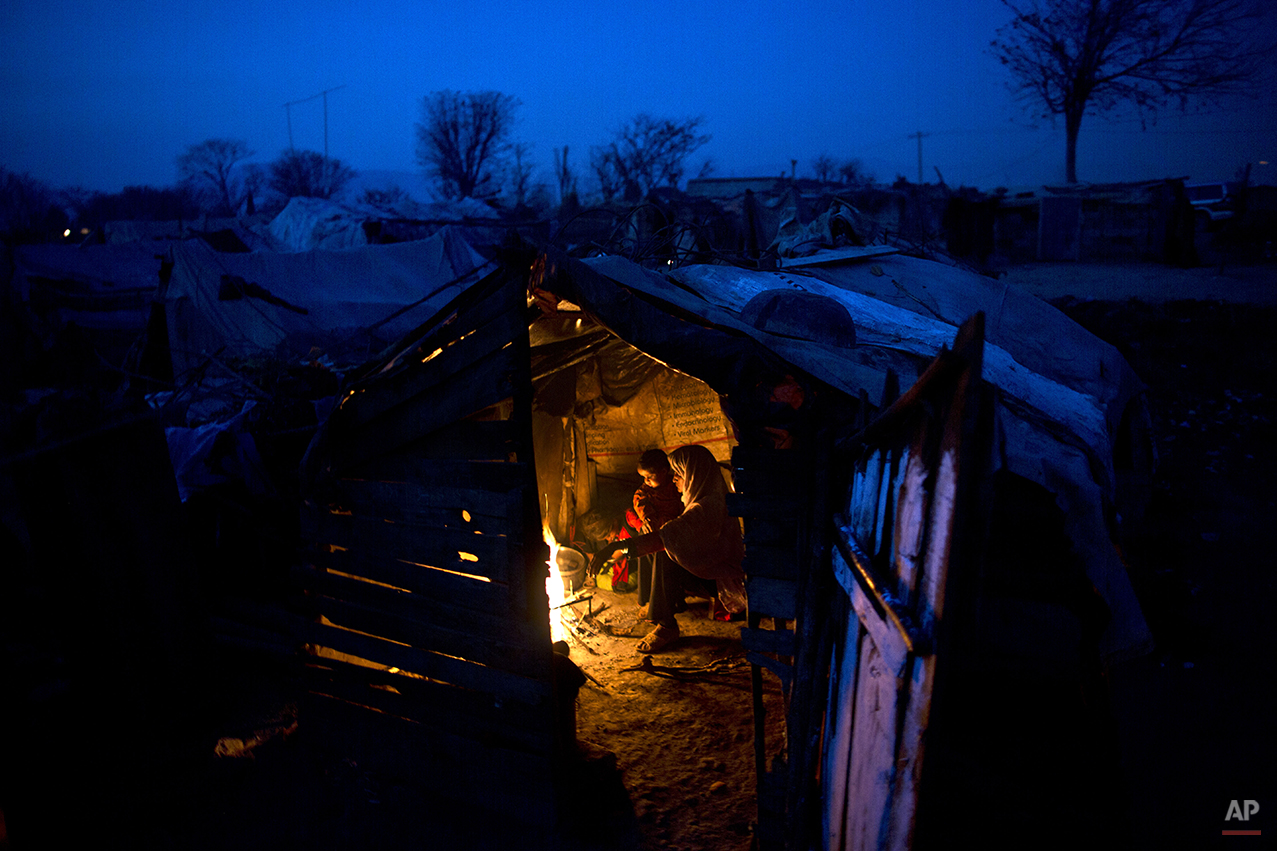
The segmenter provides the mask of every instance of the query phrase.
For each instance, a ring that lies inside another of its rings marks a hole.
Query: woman
[[[714,456],[703,445],[681,447],[668,455],[674,485],[682,494],[683,512],[656,530],[624,542],[613,543],[595,554],[593,566],[596,570],[619,555],[639,556],[664,551],[671,560],[659,562],[653,573],[648,619],[656,625],[639,644],[638,652],[653,653],[665,649],[679,637],[679,627],[674,615],[687,590],[715,593],[729,611],[743,611],[743,573],[741,567],[744,551],[739,521],[727,513],[726,496],[728,489]]]

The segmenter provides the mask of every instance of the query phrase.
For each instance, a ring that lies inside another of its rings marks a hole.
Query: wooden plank
[[[313,656],[306,659],[302,672],[307,687],[324,691],[352,702],[369,705],[388,713],[472,738],[484,744],[521,749],[536,753],[547,753],[553,745],[553,707],[550,702],[534,705],[513,701],[495,702],[490,694],[458,688],[445,683],[408,677],[401,672],[393,673],[335,659]]]
[[[510,350],[500,350],[486,355],[475,363],[444,379],[429,393],[408,399],[374,420],[349,428],[339,419],[333,420],[342,436],[353,443],[353,455],[356,462],[391,453],[439,428],[472,415],[511,396],[516,365]]]
[[[895,849],[910,849],[912,845],[919,791],[921,786],[923,759],[932,701],[936,656],[912,658],[907,678],[903,679],[902,696],[907,702],[897,744],[895,781],[892,794],[891,818],[888,830],[887,847]]]
[[[898,458],[898,452],[893,449],[885,451],[879,478],[876,487],[878,502],[874,517],[874,526],[870,538],[860,540],[876,566],[890,560],[884,550],[890,545],[891,523],[894,516],[894,494],[891,489],[894,467]]]
[[[429,678],[489,693],[500,699],[512,699],[534,704],[550,699],[549,681],[522,676],[401,644],[319,623],[307,623],[302,630],[307,641],[384,665],[396,667]]]
[[[510,305],[504,312],[460,339],[440,343],[437,348],[414,352],[412,357],[420,361],[419,365],[401,370],[380,380],[369,381],[356,389],[340,406],[344,427],[360,427],[398,406],[408,402],[423,394],[437,395],[449,377],[463,372],[490,354],[500,350],[519,333],[527,334],[526,312],[517,305]],[[427,340],[419,349],[436,345]]]
[[[310,601],[311,611],[319,613],[336,624],[421,648],[517,673],[535,672],[548,661],[549,623],[538,636],[522,628],[518,618],[504,618],[505,622],[488,622],[444,626],[415,617],[415,607],[379,607],[369,602],[325,595]],[[371,590],[376,588],[354,580],[345,581]]]
[[[831,702],[829,722],[831,729],[825,754],[824,773],[826,848],[835,851],[843,850],[849,798],[856,791],[848,785],[848,775],[850,770],[852,733],[854,728],[857,675],[862,643],[865,634],[857,617],[850,617],[845,620],[844,634],[840,643],[841,655],[837,673],[831,690],[835,696]]]
[[[853,491],[855,525],[854,529],[858,539],[870,546],[868,551],[872,552],[873,531],[876,525],[879,502],[878,484],[881,477],[881,471],[884,464],[884,450],[874,449],[859,467],[864,473],[857,476],[857,489]]]
[[[794,582],[781,579],[761,577],[746,577],[746,586],[749,612],[768,616],[794,620],[797,611],[796,586]]]
[[[886,837],[887,816],[895,770],[897,678],[884,665],[877,646],[871,637],[861,643],[861,652],[857,667],[856,701],[847,784],[853,792],[847,806],[844,830],[846,847],[852,851],[879,851]]]
[[[517,490],[500,492],[471,488],[436,485],[425,486],[416,482],[396,482],[341,479],[331,497],[333,504],[356,515],[376,517],[419,526],[454,529],[481,534],[509,534],[521,524],[520,494]]]
[[[374,553],[343,551],[312,550],[301,553],[302,565],[359,577],[404,589],[459,609],[483,613],[498,612],[510,612],[514,616],[520,616],[517,601],[506,584],[481,580],[429,568]]]
[[[449,630],[516,643],[534,649],[548,643],[548,618],[533,622],[503,609],[479,609],[459,606],[452,598],[434,596],[371,583],[352,577],[329,572],[312,566],[305,566],[294,569],[294,576],[302,586],[316,594],[360,604]],[[536,649],[536,659],[543,655]]]
[[[926,484],[928,473],[920,447],[916,444],[905,453],[896,481],[893,485],[897,492],[896,520],[894,524],[891,568],[896,576],[896,595],[904,608],[912,610],[916,601],[917,586],[924,547],[930,499]]]
[[[348,550],[407,560],[436,568],[485,577],[498,582],[509,582],[512,554],[511,541],[504,536],[475,534],[455,529],[443,529],[389,522],[373,517],[337,514],[308,506],[302,510],[301,532],[304,537],[319,546],[334,545]]]
[[[743,567],[745,573],[749,576],[769,577],[779,579],[794,580],[798,579],[798,557],[793,547],[786,548],[772,547],[764,545],[747,546]]]
[[[782,690],[788,691],[793,680],[794,673],[793,666],[761,653],[748,651],[745,658],[753,665],[768,669],[778,676],[782,683]]]
[[[425,488],[437,486],[466,488],[484,491],[507,492],[524,485],[526,472],[522,464],[505,462],[504,454],[500,461],[468,460],[464,455],[460,459],[424,457],[415,453],[396,456],[386,456],[359,467],[345,471],[343,480],[354,480],[410,483]],[[491,422],[467,424],[473,427],[495,425]],[[495,423],[508,427],[509,423]]]
[[[853,611],[872,641],[878,646],[883,662],[894,672],[902,672],[913,647],[892,618],[893,612],[885,601],[871,597],[854,575],[855,568],[849,565],[840,549],[836,547],[832,549],[831,557],[835,577],[848,595]]]
[[[790,630],[766,630],[746,627],[741,629],[741,637],[742,645],[746,650],[762,653],[772,653],[784,656],[794,656],[795,634]]]

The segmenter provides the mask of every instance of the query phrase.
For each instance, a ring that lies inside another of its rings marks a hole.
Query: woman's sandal
[[[657,653],[667,648],[680,637],[680,632],[677,626],[673,627],[659,624],[638,644],[637,653]]]

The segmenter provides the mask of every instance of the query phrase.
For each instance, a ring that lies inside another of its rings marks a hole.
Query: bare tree
[[[284,151],[270,166],[269,187],[286,198],[301,197],[330,198],[355,176],[354,170],[334,158],[327,158],[317,152],[292,149]]]
[[[833,178],[836,170],[836,164],[833,158],[827,153],[823,153],[813,160],[811,164],[817,180],[823,183],[828,182]]]
[[[556,180],[558,185],[559,201],[561,205],[566,203],[568,196],[577,193],[577,180],[568,162],[568,146],[564,145],[562,149],[554,148],[554,168]]]
[[[55,192],[43,182],[27,174],[16,174],[0,165],[0,242],[27,243],[48,241],[61,236],[69,222],[66,212],[59,206]]]
[[[422,121],[416,125],[417,160],[437,182],[444,197],[455,198],[492,196],[499,190],[503,168],[510,150],[510,139],[520,101],[513,96],[495,91],[460,92],[443,90],[428,94],[422,101]]]
[[[518,142],[511,146],[510,176],[517,206],[522,207],[526,204],[530,192],[533,170],[533,165],[531,157],[532,146],[525,142]]]
[[[843,183],[852,186],[860,186],[871,182],[873,177],[864,170],[863,162],[857,158],[851,158],[838,166],[837,172]]]
[[[1065,116],[1067,181],[1076,182],[1076,141],[1084,115],[1105,112],[1124,102],[1143,110],[1155,110],[1174,100],[1185,106],[1190,98],[1215,96],[1244,90],[1261,68],[1260,60],[1269,50],[1256,44],[1249,36],[1263,9],[1258,0],[1001,0],[1013,14],[1011,22],[999,29],[990,51],[1011,72],[1013,90],[1042,110],[1043,116]]]
[[[243,140],[213,138],[190,146],[176,160],[179,182],[190,186],[204,201],[209,211],[215,215],[233,216],[245,200],[251,189],[243,179],[237,179],[234,173],[236,165],[254,153]]]
[[[636,201],[658,186],[677,186],[684,173],[684,162],[691,154],[710,141],[710,136],[698,132],[704,121],[703,116],[679,120],[639,114],[617,131],[613,140],[605,145],[592,149],[591,166],[599,177],[605,198],[610,198],[620,191],[627,200]]]

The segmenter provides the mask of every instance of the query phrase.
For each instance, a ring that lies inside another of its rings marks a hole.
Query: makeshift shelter
[[[186,241],[172,247],[172,273],[162,293],[175,375],[183,375],[213,355],[223,359],[276,358],[286,360],[321,354],[339,355],[337,346],[359,363],[373,355],[428,317],[466,287],[487,261],[453,230],[446,227],[428,239],[408,243],[292,254],[263,253],[221,254],[199,241]]]
[[[8,286],[7,309],[12,315],[14,337],[8,343],[17,347],[24,336],[27,351],[18,356],[25,359],[49,350],[68,334],[79,334],[111,365],[119,367],[145,327],[160,285],[161,258],[154,247],[140,242],[120,245],[34,245],[14,247],[12,277]]]
[[[864,258],[811,256],[774,273],[723,266],[687,266],[660,275],[616,256],[577,262],[555,252],[506,258],[499,269],[465,290],[345,388],[341,402],[308,450],[304,473],[304,577],[316,618],[306,629],[315,692],[419,722],[412,729],[434,760],[441,794],[487,805],[535,824],[554,822],[553,778],[570,754],[571,729],[562,722],[575,690],[550,648],[547,547],[567,542],[610,474],[621,474],[642,448],[703,441],[730,463],[745,528],[750,624],[743,638],[753,664],[777,672],[792,694],[787,772],[769,772],[759,751],[760,795],[772,837],[810,835],[821,760],[918,778],[937,649],[947,571],[972,579],[978,601],[944,623],[970,655],[974,645],[1026,668],[1059,656],[1071,665],[1143,651],[1150,638],[1107,527],[1119,491],[1113,446],[1144,446],[1140,385],[1118,353],[1040,302],[963,271],[874,248]],[[904,635],[905,644],[876,643],[891,661],[899,707],[912,707],[913,764],[896,766],[897,721],[870,715],[836,746],[831,712],[870,698],[858,685],[829,693],[830,659],[846,660],[865,624],[870,613]],[[916,782],[888,800],[861,800],[869,787],[854,784],[834,809],[861,824],[895,824],[893,844],[909,841],[920,788]],[[990,596],[979,560],[944,543],[951,537],[978,540],[984,529],[1004,545],[994,574],[1015,576],[1022,584]],[[996,492],[977,511],[955,472]],[[821,604],[837,575],[844,603]],[[856,505],[882,506],[861,529]],[[846,513],[851,531],[839,538],[834,519]],[[1026,585],[1046,600],[1036,607],[1021,591]],[[945,354],[959,324],[957,361]],[[853,540],[873,549],[860,561]],[[913,554],[927,567],[904,571]],[[1140,467],[1137,452],[1117,467]],[[909,590],[920,575],[926,595]]]

